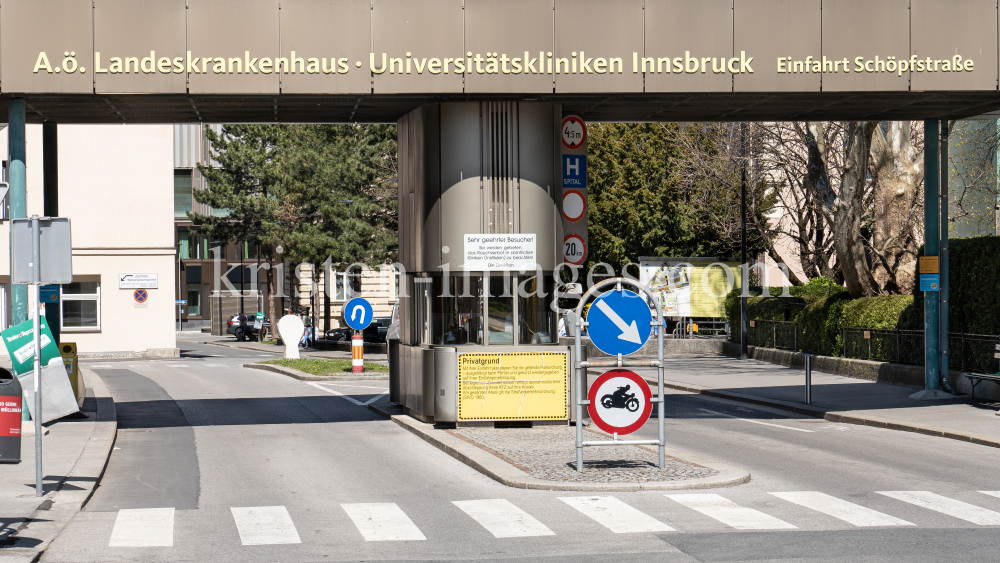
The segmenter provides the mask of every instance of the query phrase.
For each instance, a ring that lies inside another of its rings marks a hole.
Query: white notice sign
[[[158,274],[154,273],[150,274],[136,273],[127,273],[125,274],[118,274],[120,289],[158,289]]]
[[[464,241],[464,261],[463,270],[468,271],[535,270],[537,265],[536,250],[536,234],[466,234]]]

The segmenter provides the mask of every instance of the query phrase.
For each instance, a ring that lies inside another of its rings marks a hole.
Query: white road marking
[[[912,523],[829,495],[820,492],[805,491],[801,492],[778,492],[770,494],[779,498],[842,520],[856,526],[864,527],[877,526],[913,525]]]
[[[491,499],[485,500],[453,501],[455,505],[479,523],[497,538],[540,536],[556,535],[549,528],[527,513],[505,499]]]
[[[204,364],[204,367],[223,367],[221,368],[229,367],[225,364]]]
[[[699,410],[721,416],[735,419],[756,424],[764,425],[797,431],[811,433],[815,431],[810,430],[781,425],[743,418],[703,408],[699,408]]]
[[[562,501],[616,533],[659,532],[677,531],[675,529],[655,519],[614,497],[559,497]]]
[[[91,366],[85,366],[83,367],[88,367],[91,369],[112,369],[112,365],[93,365]]]
[[[188,368],[189,366],[185,364],[166,363],[168,364],[164,364],[168,367],[175,368]]]
[[[980,493],[985,494],[991,496],[1000,498],[1000,491],[979,491]]]
[[[926,491],[878,491],[878,493],[898,500],[980,525],[1000,525],[1000,513],[967,503]]]
[[[679,503],[734,528],[744,530],[787,529],[795,529],[798,527],[756,510],[740,506],[718,494],[667,494],[666,496]]]
[[[173,547],[174,508],[156,508],[154,509],[123,509],[119,511],[111,535],[109,543],[109,547]]]
[[[333,386],[348,387],[355,388],[376,389],[385,391],[388,389],[385,387],[378,387],[358,385],[348,384],[339,384],[323,382],[320,382],[321,385]]]
[[[387,395],[387,393],[380,394],[369,400],[364,402],[359,401],[351,396],[325,386],[327,384],[323,384],[307,381],[306,383],[327,392],[345,399],[359,406],[366,406],[376,401],[382,397]]]
[[[340,504],[344,509],[366,541],[394,541],[425,540],[427,539],[405,513],[395,503],[358,503],[356,504]]]
[[[230,507],[243,545],[297,544],[301,541],[294,524],[285,506],[269,506],[267,507]]]

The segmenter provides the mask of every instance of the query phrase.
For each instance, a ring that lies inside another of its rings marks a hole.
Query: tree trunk
[[[871,150],[876,179],[874,187],[874,213],[872,229],[872,248],[876,256],[873,262],[873,275],[884,293],[908,294],[912,292],[914,281],[913,271],[917,258],[913,219],[918,196],[918,188],[923,180],[922,155],[917,153],[911,142],[910,121],[891,122],[887,136],[878,129],[874,132]]]
[[[837,258],[847,289],[852,297],[872,296],[879,293],[879,288],[872,274],[861,235],[861,219],[864,214],[864,199],[872,135],[878,122],[852,122],[848,123],[845,161],[838,194],[831,185],[827,169],[827,148],[822,124],[810,121],[807,125],[809,141],[808,183],[816,193],[823,213],[831,229]]]

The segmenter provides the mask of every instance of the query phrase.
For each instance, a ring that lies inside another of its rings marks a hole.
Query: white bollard
[[[300,359],[298,345],[304,333],[304,323],[300,317],[293,315],[284,315],[278,322],[278,331],[284,343],[286,359]]]

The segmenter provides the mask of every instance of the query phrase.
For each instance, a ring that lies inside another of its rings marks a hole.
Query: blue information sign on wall
[[[563,155],[563,188],[571,188],[582,189],[587,187],[587,159],[586,155]]]
[[[939,274],[920,274],[919,285],[919,290],[926,292],[935,292],[939,291]]]

